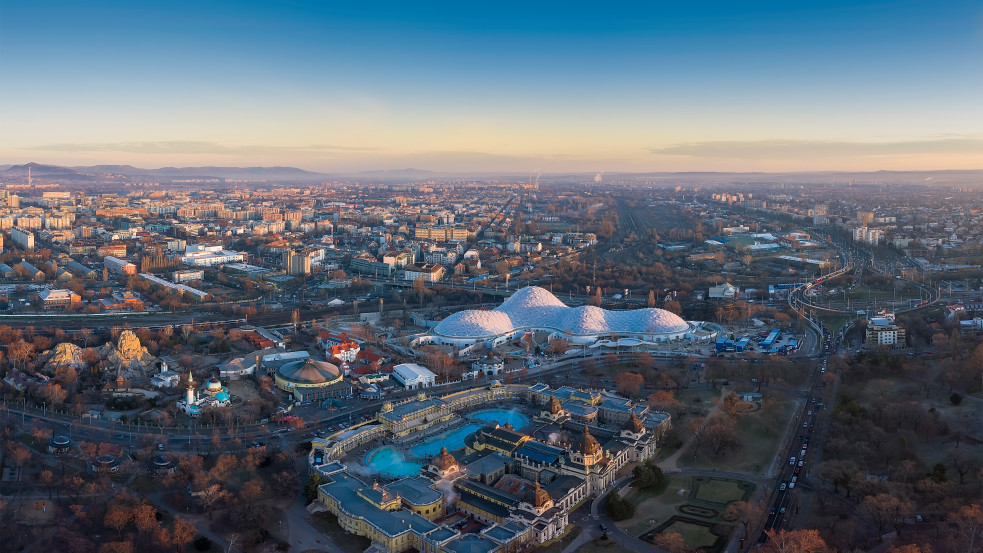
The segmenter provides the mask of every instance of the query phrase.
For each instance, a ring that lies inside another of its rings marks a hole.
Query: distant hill
[[[207,176],[241,180],[271,179],[290,180],[317,180],[323,178],[325,175],[296,168],[279,166],[271,167],[221,167],[207,166],[205,167],[165,167],[151,171],[154,175],[180,177],[192,177]]]
[[[0,175],[10,178],[26,178],[30,168],[31,177],[46,179],[44,178],[66,180],[85,180],[90,177],[82,172],[73,168],[53,165],[45,165],[32,162],[21,165],[12,165],[1,171]]]
[[[0,176],[11,178],[26,177],[30,166],[33,177],[66,180],[103,180],[111,176],[154,178],[164,180],[176,178],[216,178],[234,180],[264,180],[298,182],[315,182],[323,179],[326,175],[291,167],[165,167],[157,169],[147,169],[124,165],[103,165],[67,167],[32,163],[22,165],[9,165],[0,167]]]
[[[56,182],[112,184],[125,179],[151,179],[163,182],[190,179],[218,179],[242,181],[265,181],[271,183],[317,183],[341,175],[355,180],[404,181],[434,180],[439,181],[461,178],[518,178],[524,181],[528,174],[505,171],[495,173],[485,172],[443,172],[414,168],[409,168],[328,174],[281,166],[265,167],[224,167],[220,166],[143,168],[127,165],[63,166],[33,163],[16,165],[0,165],[0,179],[25,183],[29,167],[34,178]],[[767,173],[763,172],[606,172],[600,176],[601,183],[610,184],[626,179],[651,179],[664,185],[741,184],[817,184],[829,186],[906,184],[911,185],[980,187],[983,182],[983,170],[939,170],[935,171],[882,171],[864,172],[828,171]],[[595,172],[542,173],[537,180],[544,183],[587,184],[595,181]]]
[[[150,169],[145,169],[134,167],[130,165],[98,165],[94,166],[77,166],[72,168],[86,173],[107,174],[120,174],[129,176],[142,175],[148,175],[152,174],[154,170]]]

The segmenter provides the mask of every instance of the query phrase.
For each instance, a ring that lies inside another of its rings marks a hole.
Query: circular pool
[[[520,430],[529,425],[529,418],[515,409],[487,409],[470,414],[469,419],[502,426],[509,422],[514,429]]]
[[[374,450],[367,454],[365,461],[366,465],[382,475],[397,478],[402,478],[416,476],[420,473],[421,464],[407,461],[401,453],[391,447],[382,447]]]

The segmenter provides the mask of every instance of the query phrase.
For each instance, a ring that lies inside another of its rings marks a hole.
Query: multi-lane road
[[[767,540],[766,530],[791,529],[797,513],[804,479],[817,463],[817,432],[824,420],[824,416],[828,409],[829,391],[823,377],[826,371],[826,359],[811,373],[807,383],[807,387],[801,394],[795,417],[790,422],[791,427],[787,435],[786,442],[779,452],[776,480],[766,503],[767,515],[757,542],[761,543]]]

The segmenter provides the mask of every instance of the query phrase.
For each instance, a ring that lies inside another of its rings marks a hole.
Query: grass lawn
[[[688,547],[692,549],[711,546],[716,542],[717,536],[711,533],[709,527],[687,523],[688,522],[677,521],[663,531],[663,534],[674,533],[679,533]]]
[[[363,553],[371,544],[371,540],[362,536],[348,533],[339,526],[336,516],[325,511],[324,513],[317,513],[306,517],[308,522],[328,539],[336,544],[346,553]]]
[[[679,457],[679,468],[711,469],[752,474],[759,474],[767,470],[775,455],[795,402],[786,399],[777,406],[778,411],[774,414],[758,411],[740,416],[737,423],[737,432],[741,439],[742,447],[735,451],[731,451],[714,458],[705,445],[700,451],[700,455],[695,458],[689,449]]]
[[[817,317],[821,323],[827,327],[832,333],[836,333],[841,327],[847,324],[856,317],[847,314],[837,315],[825,313],[821,311],[817,313]]]
[[[723,505],[743,499],[745,490],[740,487],[738,482],[729,480],[715,479],[711,479],[707,482],[699,482],[695,489],[695,496],[692,498],[702,501]]]
[[[669,478],[669,483],[664,492],[654,496],[650,490],[631,490],[624,497],[636,505],[634,517],[616,523],[620,529],[633,536],[639,536],[670,517],[677,514],[676,507],[685,502],[691,487],[692,478],[688,476],[674,475]],[[681,495],[680,490],[685,490]]]

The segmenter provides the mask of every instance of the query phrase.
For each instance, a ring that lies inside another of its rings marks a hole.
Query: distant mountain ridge
[[[270,167],[226,167],[214,166],[192,167],[164,167],[157,169],[147,169],[126,165],[111,165],[77,166],[71,167],[40,164],[32,162],[27,164],[3,166],[0,170],[0,176],[13,177],[22,177],[27,175],[29,167],[33,176],[41,178],[53,178],[79,180],[92,179],[96,180],[118,175],[126,177],[157,178],[217,178],[233,180],[258,180],[317,181],[323,179],[327,175],[291,167],[276,166]]]
[[[515,178],[523,180],[529,173],[505,170],[498,172],[435,171],[415,168],[385,169],[328,173],[315,172],[287,166],[256,167],[231,167],[221,166],[141,168],[128,165],[61,166],[31,162],[17,165],[0,165],[0,179],[26,180],[29,167],[33,177],[43,180],[106,183],[116,182],[122,178],[172,181],[187,179],[221,179],[235,181],[264,181],[274,183],[296,183],[313,184],[336,178],[410,182],[420,180],[446,180],[462,178]],[[983,170],[942,170],[908,171],[881,170],[873,171],[729,172],[720,171],[660,172],[630,172],[612,171],[601,174],[601,182],[609,183],[624,179],[648,179],[665,184],[739,184],[768,183],[845,185],[851,182],[862,184],[883,183],[898,184],[920,184],[932,186],[960,186],[979,187],[983,181]],[[539,182],[554,183],[590,182],[596,178],[595,173],[581,172],[539,173]]]

